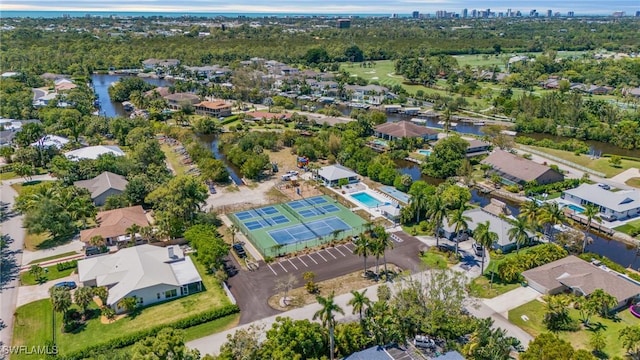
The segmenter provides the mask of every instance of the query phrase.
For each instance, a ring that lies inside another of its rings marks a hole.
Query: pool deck
[[[380,186],[379,190],[384,193],[388,195],[405,204],[409,204],[410,199],[410,195],[401,191],[398,190],[393,187],[384,185],[386,186]]]

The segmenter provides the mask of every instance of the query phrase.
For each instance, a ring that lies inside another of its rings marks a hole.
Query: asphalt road
[[[228,265],[231,269],[227,283],[241,310],[240,324],[246,324],[281,312],[270,307],[267,302],[269,298],[277,293],[275,289],[276,281],[281,278],[285,278],[292,274],[298,279],[295,287],[304,286],[304,281],[302,277],[303,272],[311,271],[316,274],[315,282],[334,278],[363,269],[363,258],[352,253],[354,245],[350,243],[328,248],[316,252],[287,259],[283,258],[269,264],[260,261],[258,270],[252,271],[242,270],[234,257],[229,256],[227,260]],[[417,255],[420,250],[427,249],[425,245],[416,238],[408,237],[400,242],[393,240],[394,248],[387,251],[387,261],[413,273],[424,269]],[[367,267],[375,266],[375,258],[370,256],[367,259]],[[381,257],[380,262],[381,271],[383,262]]]

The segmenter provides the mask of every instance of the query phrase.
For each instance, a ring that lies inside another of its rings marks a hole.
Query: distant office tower
[[[574,17],[575,15],[574,11],[568,11],[567,16],[570,17]]]
[[[463,9],[462,13],[462,17],[465,18],[469,17],[468,16],[468,9],[466,8],[464,9]]]
[[[419,11],[413,11],[412,14],[412,18],[417,19],[421,16],[420,15]]]
[[[537,17],[538,15],[538,13],[536,9],[532,9],[529,14],[530,17]]]
[[[516,17],[522,17],[522,12],[519,10],[517,10],[515,14]]]
[[[510,8],[508,10],[507,8],[506,17],[511,17],[513,16],[512,11]]]
[[[349,19],[338,19],[337,22],[337,27],[340,29],[345,29],[350,28],[351,22],[351,20]]]
[[[625,12],[623,11],[617,11],[612,14],[613,17],[623,17],[625,14]]]
[[[477,16],[477,10],[475,9],[474,8],[471,12],[471,17],[476,18]]]
[[[547,9],[547,17],[552,17],[553,12],[552,11],[550,8],[548,11]]]
[[[635,17],[640,17],[640,10],[638,11],[635,12]]]

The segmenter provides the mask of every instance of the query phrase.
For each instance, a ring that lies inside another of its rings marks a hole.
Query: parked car
[[[246,258],[247,256],[246,252],[242,245],[240,244],[235,244],[234,243],[233,248],[237,255],[241,258]]]
[[[298,175],[298,171],[291,170],[286,172],[288,173],[286,174],[294,176]]]
[[[484,249],[482,245],[479,244],[474,242],[473,245],[473,249],[475,253],[476,256],[482,257],[484,253]]]
[[[71,290],[72,290],[78,287],[77,286],[75,282],[71,281],[63,281],[65,282],[60,282],[55,284],[53,287],[58,288],[65,288]]]
[[[423,348],[427,348],[432,349],[436,347],[435,341],[432,339],[426,336],[420,335],[416,335],[413,342],[416,347]]]
[[[601,183],[599,183],[598,186],[605,190],[609,190],[612,188],[609,185]]]

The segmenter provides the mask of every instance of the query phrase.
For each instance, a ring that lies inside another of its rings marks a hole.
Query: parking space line
[[[302,265],[303,263],[305,267],[308,267],[308,265],[303,261],[301,257],[297,257],[302,263]]]
[[[288,260],[289,262],[297,271],[299,269],[294,265],[296,264],[293,264],[289,258]]]
[[[317,265],[318,264],[316,260],[309,255],[311,254],[307,254],[308,257]]]
[[[283,266],[281,262],[278,262],[278,263],[285,272],[288,272],[284,266]]]
[[[328,251],[328,248],[323,250],[325,251],[335,259],[337,259],[332,253]]]
[[[274,269],[272,268],[270,264],[267,264],[267,265],[269,268],[274,274],[275,275],[277,276],[278,275]]]
[[[342,245],[351,253],[353,253],[353,249],[352,249],[347,245],[349,244],[344,244],[346,245]]]
[[[345,254],[340,251],[337,247],[332,248],[339,252],[342,256],[347,256]]]
[[[328,262],[326,258],[324,258],[320,252],[319,252],[314,253],[318,255],[326,262]]]

